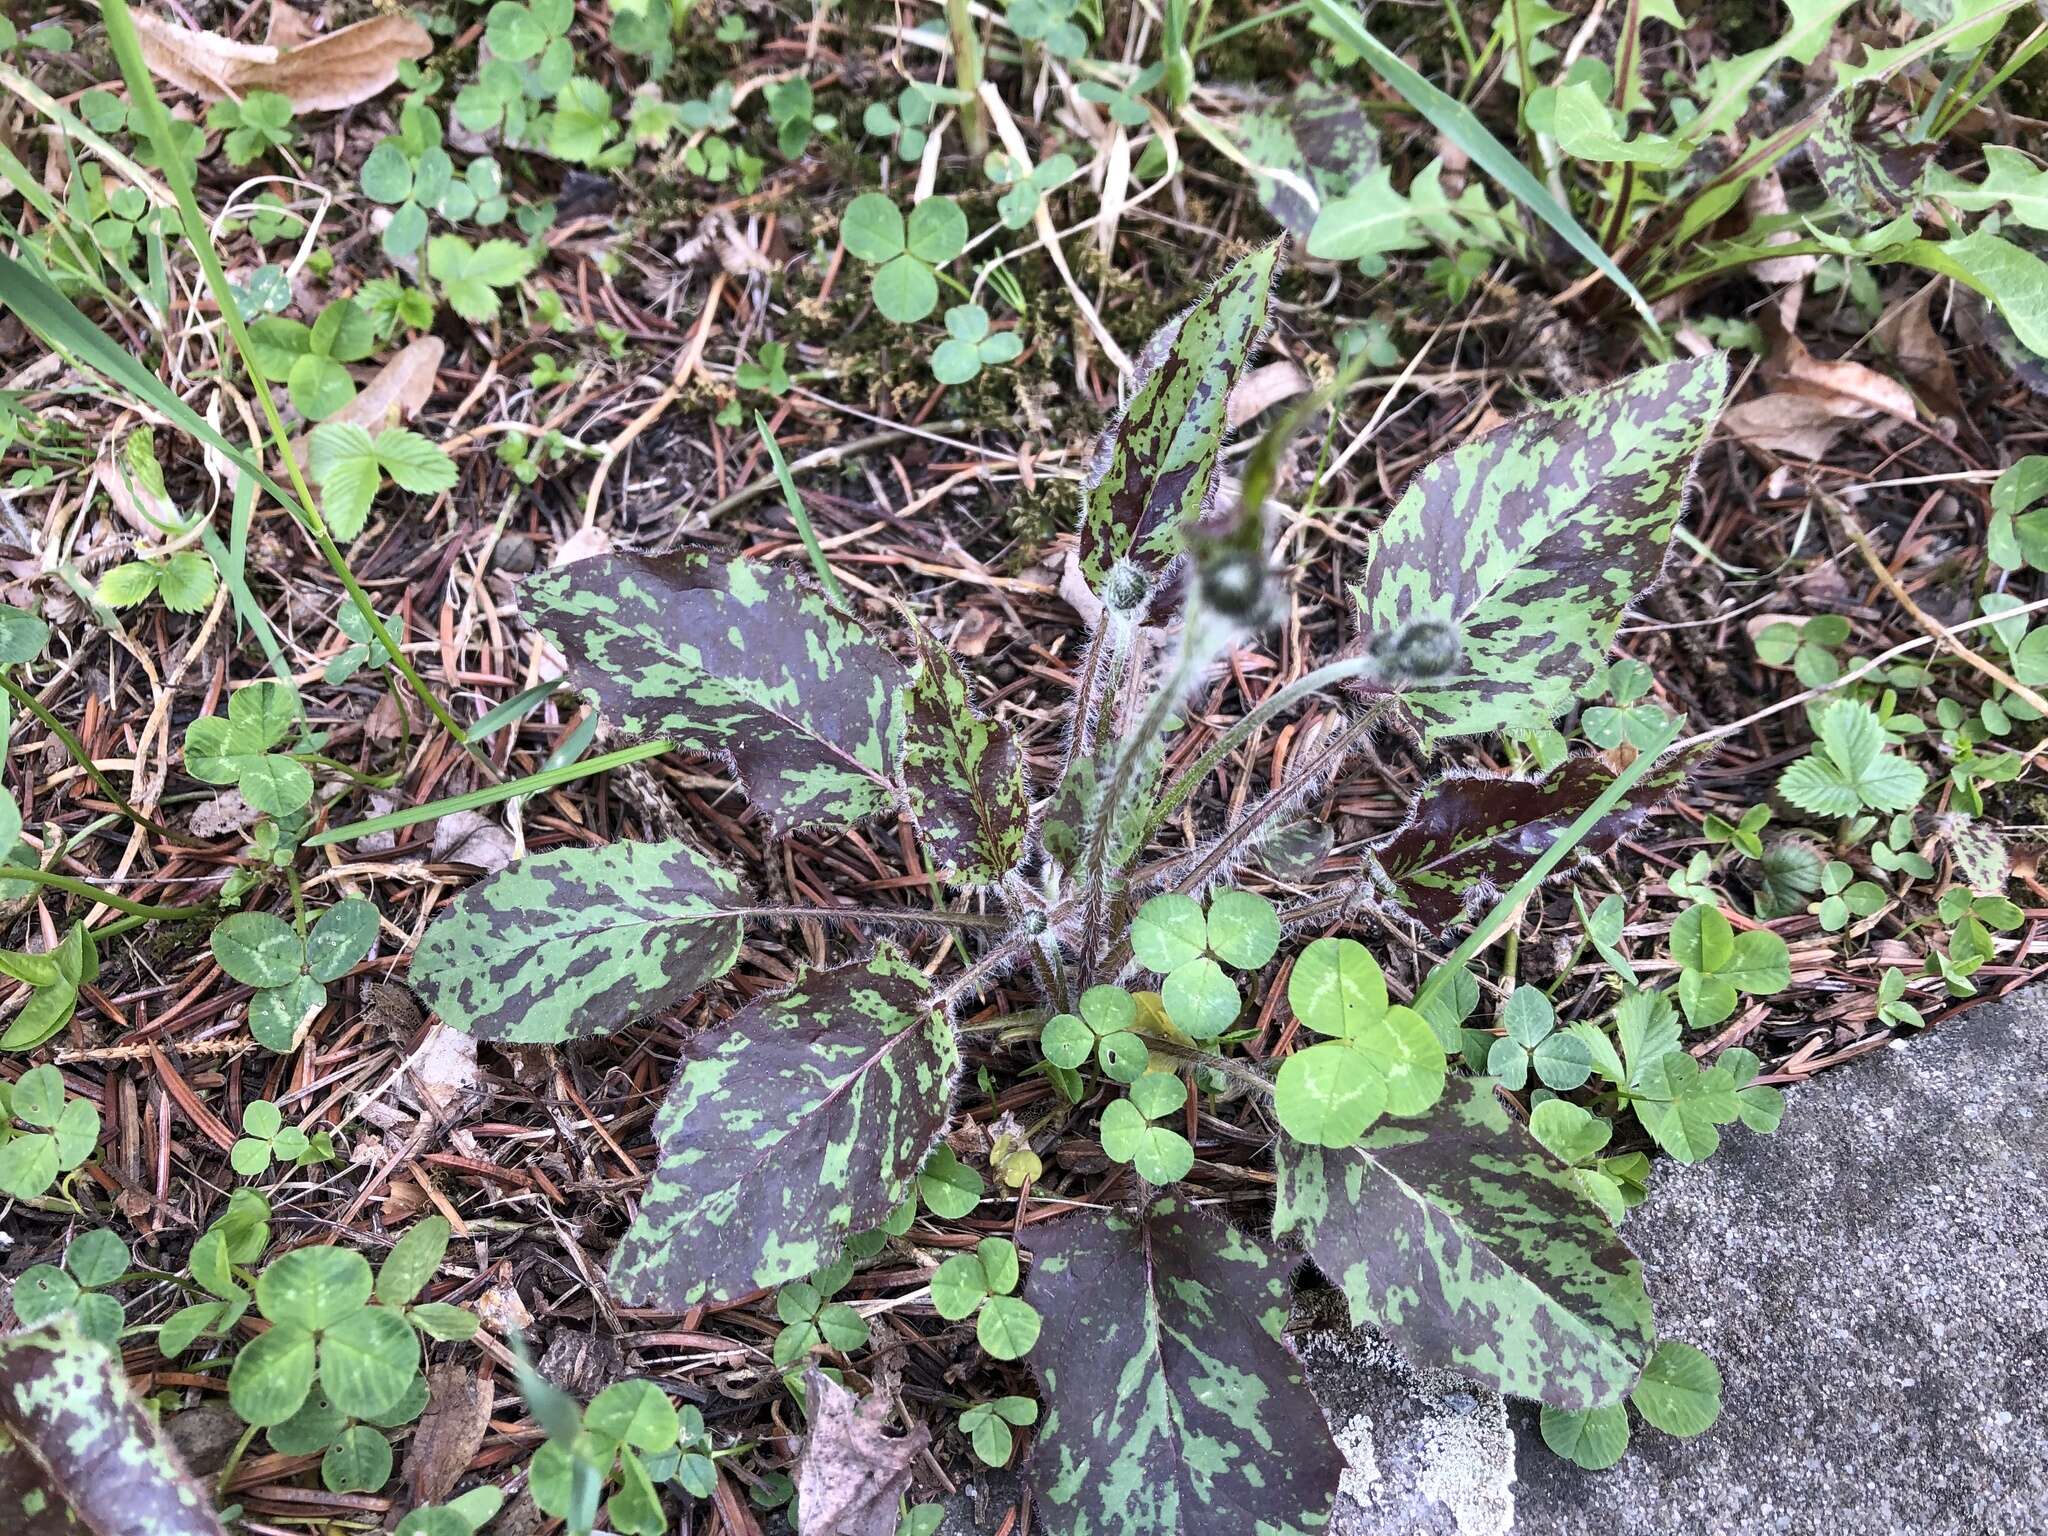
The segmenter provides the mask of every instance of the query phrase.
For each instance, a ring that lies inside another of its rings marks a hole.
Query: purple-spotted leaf
[[[836,1258],[847,1235],[876,1226],[908,1196],[926,1155],[945,1124],[960,1057],[952,1027],[930,1004],[924,973],[885,944],[869,960],[811,973],[786,993],[755,1001],[735,1015],[725,1030],[691,1039],[655,1127],[657,1161],[635,1219],[614,1255],[610,1273],[615,1290],[632,1304],[675,1308],[727,1299],[810,1275]]]
[[[1345,1292],[1354,1321],[1382,1328],[1412,1360],[1477,1377],[1506,1392],[1572,1411],[1618,1401],[1635,1384],[1655,1335],[1641,1265],[1559,1163],[1507,1113],[1487,1079],[1451,1079],[1434,1107],[1417,1118],[1381,1121],[1352,1147],[1334,1151],[1282,1138],[1277,1155],[1276,1234],[1298,1229],[1318,1267]]]
[[[41,1327],[0,1339],[0,1530],[11,1536],[223,1536],[208,1495],[185,1474],[154,1420],[130,1392],[115,1354],[83,1334],[68,1313]]]
[[[1424,786],[1407,823],[1369,848],[1367,872],[1383,898],[1426,926],[1437,931],[1477,916],[1517,882],[1611,784],[1617,775],[1597,756],[1583,755],[1566,758],[1540,779],[1449,773]],[[1682,782],[1697,756],[1675,753],[1641,779],[1577,846],[1580,858],[1602,856],[1646,819],[1652,809]]]
[[[1321,209],[1354,189],[1380,164],[1380,138],[1358,95],[1341,86],[1314,80],[1301,82],[1288,96],[1263,103],[1239,117],[1235,136],[1253,170],[1255,196],[1270,215],[1295,235],[1307,238]]]
[[[911,627],[923,663],[911,686],[901,772],[917,827],[952,881],[974,889],[994,884],[1015,868],[1024,850],[1030,806],[1021,756],[1009,729],[980,715],[974,708],[969,680],[947,648],[922,625]]]
[[[1379,531],[1363,582],[1352,590],[1360,616],[1360,644],[1380,665],[1363,689],[1398,692],[1428,744],[1450,737],[1542,725],[1563,711],[1604,658],[1625,609],[1656,582],[1686,497],[1693,461],[1719,413],[1727,386],[1725,358],[1716,354],[1646,369],[1612,385],[1541,408],[1436,460],[1413,480]]]
[[[1101,437],[1084,489],[1078,560],[1082,575],[1110,608],[1126,613],[1141,608],[1157,579],[1182,551],[1184,533],[1206,513],[1227,428],[1227,400],[1266,327],[1272,281],[1281,249],[1277,241],[1255,251],[1226,272],[1200,301],[1157,332],[1140,356],[1128,405]]]
[[[560,849],[526,859],[469,889],[424,934],[409,973],[423,1000],[450,1025],[480,1038],[515,1043],[551,1043],[600,1035],[679,1001],[728,970],[736,958],[748,909],[740,878],[679,841]]]
[[[1054,1536],[1306,1536],[1324,1530],[1345,1462],[1281,1332],[1288,1314],[1290,1262],[1262,1243],[1165,1196],[1140,1213],[1085,1211],[1034,1230],[1034,1265],[1024,1295],[1044,1321],[1031,1361],[1047,1410],[1029,1473],[1043,1527]]]
[[[566,657],[572,682],[592,693],[625,740],[669,738],[679,749],[728,760],[750,796],[780,831],[809,824],[848,826],[895,803],[909,671],[878,639],[812,588],[794,567],[685,554],[657,559],[619,555],[578,562],[535,577],[522,589],[526,610]]]

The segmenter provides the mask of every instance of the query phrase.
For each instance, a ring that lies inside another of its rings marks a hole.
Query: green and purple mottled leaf
[[[563,849],[531,857],[470,888],[426,932],[411,963],[410,978],[425,1002],[449,1025],[479,1038],[514,1043],[551,1043],[600,1035],[680,1001],[729,969],[738,955],[747,898],[739,877],[679,841]]]
[[[531,618],[564,653],[573,683],[592,692],[624,740],[667,738],[683,750],[728,760],[750,796],[778,828],[852,824],[895,804],[909,672],[877,638],[809,586],[795,567],[683,554],[658,559],[619,555],[578,562],[529,580],[522,595]]]
[[[1415,477],[1379,531],[1363,583],[1352,590],[1361,617],[1361,646],[1382,663],[1370,691],[1397,690],[1429,745],[1448,737],[1542,725],[1563,711],[1605,657],[1624,611],[1656,581],[1685,498],[1693,461],[1718,415],[1726,390],[1726,360],[1717,354],[1646,369],[1610,386],[1542,408],[1437,460]]]
[[[1227,400],[1266,327],[1272,282],[1281,247],[1275,241],[1239,261],[1197,303],[1154,335],[1139,360],[1129,404],[1101,438],[1084,490],[1079,550],[1079,567],[1092,588],[1113,608],[1132,609],[1182,551],[1184,533],[1206,513],[1227,428]],[[1139,594],[1132,602],[1111,601],[1127,594],[1111,588],[1110,573],[1126,560],[1134,579],[1114,584]]]
[[[1368,849],[1368,875],[1375,887],[1397,907],[1429,928],[1440,930],[1473,918],[1515,885],[1617,776],[1595,755],[1568,757],[1539,780],[1471,774],[1445,774],[1424,787],[1406,824]],[[1693,754],[1676,754],[1646,775],[1589,833],[1576,850],[1580,858],[1602,856],[1646,819],[1652,809],[1682,782],[1696,758]]]
[[[925,975],[886,944],[870,960],[811,973],[787,993],[756,1001],[736,1014],[725,1031],[692,1039],[656,1123],[657,1162],[637,1215],[611,1261],[612,1285],[630,1304],[682,1308],[703,1301],[723,1301],[810,1275],[835,1259],[848,1235],[876,1226],[908,1196],[925,1157],[946,1122],[960,1057],[952,1027],[929,1003]]]
[[[1041,1385],[1046,1418],[1028,1471],[1043,1527],[1054,1536],[1302,1536],[1325,1530],[1344,1461],[1281,1333],[1288,1313],[1290,1262],[1263,1244],[1166,1196],[1141,1213],[1086,1212],[1034,1229],[1034,1266],[1023,1294],[1044,1321],[1030,1361]]]
[[[1340,86],[1309,79],[1286,96],[1262,104],[1239,117],[1235,137],[1254,169],[1254,193],[1269,214],[1293,234],[1306,238],[1323,206],[1355,189],[1380,162],[1380,137],[1356,94]]]
[[[924,839],[954,882],[975,889],[996,883],[1017,866],[1024,849],[1031,810],[1021,755],[1007,727],[982,717],[974,708],[969,680],[947,648],[921,625],[911,627],[923,663],[910,689],[902,766],[911,812]]]
[[[1382,1327],[1412,1360],[1478,1377],[1503,1391],[1572,1411],[1618,1401],[1635,1383],[1655,1335],[1641,1265],[1559,1164],[1506,1111],[1486,1079],[1453,1079],[1433,1108],[1420,1118],[1382,1121],[1354,1146],[1339,1151],[1304,1146],[1283,1137],[1277,1156],[1276,1234],[1299,1229],[1316,1264],[1345,1291],[1354,1321]]]
[[[222,1536],[223,1529],[207,1494],[185,1474],[152,1417],[129,1391],[116,1354],[82,1334],[68,1314],[42,1327],[0,1339],[0,1530],[11,1536]]]
[[[1824,106],[1818,124],[1807,142],[1807,157],[1825,189],[1848,212],[1881,223],[1905,210],[1938,144],[1913,144],[1906,135],[1911,113],[1902,114],[1891,105],[1889,94],[1870,82],[1837,92]]]

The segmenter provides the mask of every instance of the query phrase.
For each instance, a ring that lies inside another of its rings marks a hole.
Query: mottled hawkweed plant
[[[1007,724],[984,715],[959,660],[904,614],[902,644],[788,566],[704,555],[594,557],[532,578],[522,605],[622,737],[723,760],[776,831],[907,814],[937,872],[974,910],[796,906],[755,896],[741,874],[683,839],[560,849],[532,856],[467,891],[423,938],[410,974],[443,1021],[488,1041],[549,1044],[603,1035],[677,1004],[734,967],[748,925],[827,920],[854,937],[853,957],[809,970],[688,1042],[654,1130],[658,1156],[609,1275],[628,1305],[682,1309],[780,1287],[790,1369],[820,1350],[864,1347],[866,1331],[830,1290],[925,1207],[943,1225],[991,1198],[949,1126],[965,1055],[985,1088],[1019,1074],[1049,1078],[1055,1109],[1031,1131],[1002,1127],[998,1186],[1062,1184],[1049,1148],[1079,1116],[1098,1111],[1102,1152],[1131,1169],[1114,1198],[975,1248],[957,1232],[929,1284],[941,1318],[976,1321],[985,1353],[1034,1367],[1043,1417],[1002,1396],[967,1430],[984,1455],[1007,1454],[1013,1430],[1037,1436],[1030,1474],[1048,1530],[1126,1530],[1121,1501],[1175,1505],[1181,1442],[1200,1443],[1206,1512],[1181,1508],[1180,1531],[1315,1531],[1329,1512],[1343,1461],[1282,1335],[1294,1262],[1265,1234],[1229,1226],[1174,1185],[1200,1175],[1199,1110],[1228,1095],[1277,1121],[1275,1233],[1294,1233],[1352,1306],[1422,1361],[1466,1372],[1574,1419],[1641,1397],[1658,1342],[1640,1266],[1612,1228],[1641,1174],[1562,1109],[1533,1137],[1472,1058],[1479,987],[1464,967],[1496,913],[1403,1004],[1365,943],[1331,934],[1290,953],[1287,942],[1370,918],[1441,934],[1521,899],[1570,852],[1608,849],[1680,780],[1672,723],[1619,771],[1605,757],[1565,756],[1538,779],[1452,774],[1424,787],[1409,822],[1286,907],[1228,881],[1379,724],[1403,723],[1424,742],[1547,726],[1601,674],[1622,613],[1655,579],[1727,380],[1719,356],[1667,364],[1549,407],[1458,448],[1423,471],[1386,517],[1354,587],[1354,644],[1231,723],[1205,751],[1172,755],[1186,698],[1214,663],[1279,610],[1261,520],[1285,428],[1257,445],[1234,502],[1215,495],[1228,398],[1265,331],[1279,248],[1245,256],[1147,348],[1124,409],[1104,434],[1081,497],[1077,565],[1101,606],[1080,650],[1063,764],[1037,785]],[[1206,783],[1252,734],[1285,712],[1342,687],[1356,712],[1266,791],[1188,846],[1178,828]],[[1615,1079],[1615,1099],[1669,1100],[1530,996],[1513,1007],[1493,1071],[1542,1095]],[[1285,963],[1294,1050],[1275,1064],[1244,1054],[1262,972]],[[958,1028],[954,1014],[1000,978],[1037,992],[1038,1008]],[[962,963],[933,977],[899,940],[935,926],[950,930]],[[1168,1445],[1129,1486],[1127,1448],[1153,1435]]]

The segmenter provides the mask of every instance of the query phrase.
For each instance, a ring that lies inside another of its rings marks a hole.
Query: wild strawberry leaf
[[[551,1043],[599,1035],[676,1003],[728,970],[737,957],[748,900],[739,877],[679,841],[568,848],[531,857],[468,889],[426,932],[415,954],[409,975],[424,1001],[451,1026],[484,1039],[518,1043]]]
[[[850,825],[895,803],[894,776],[904,740],[907,670],[880,641],[807,584],[793,567],[685,554],[658,559],[616,555],[571,564],[533,579],[523,589],[527,610],[566,656],[572,681],[594,693],[622,736],[630,740],[666,737],[682,750],[728,759],[751,797],[780,830],[811,824]]]
[[[1361,618],[1361,645],[1383,663],[1374,688],[1398,688],[1426,741],[1544,723],[1562,711],[1604,658],[1624,610],[1656,581],[1683,504],[1694,458],[1719,412],[1726,387],[1726,361],[1719,354],[1645,369],[1615,384],[1540,409],[1435,461],[1414,479],[1379,531],[1363,583],[1352,590]]]
[[[1340,1150],[1305,1146],[1283,1137],[1277,1155],[1276,1234],[1300,1229],[1311,1257],[1345,1291],[1354,1321],[1380,1326],[1416,1361],[1476,1376],[1501,1390],[1573,1411],[1619,1400],[1634,1384],[1653,1343],[1654,1329],[1641,1266],[1569,1175],[1505,1110],[1487,1079],[1451,1079],[1434,1107],[1419,1118],[1381,1121],[1352,1147]]]
[[[1323,1531],[1345,1463],[1283,1337],[1291,1262],[1262,1243],[1165,1196],[1140,1214],[1090,1210],[1037,1229],[1025,1298],[1043,1318],[1043,1331],[1030,1357],[1046,1406],[1042,1435],[1029,1470],[1039,1511],[1051,1536],[1293,1536]]]
[[[1239,261],[1197,303],[1157,332],[1139,359],[1128,405],[1100,440],[1084,493],[1079,552],[1080,569],[1092,588],[1115,609],[1134,609],[1181,550],[1183,532],[1206,512],[1226,431],[1228,398],[1265,329],[1279,243],[1275,241]],[[1111,591],[1110,572],[1127,559],[1135,579],[1117,584],[1126,590]]]
[[[725,1031],[691,1040],[655,1127],[658,1160],[637,1215],[612,1259],[612,1285],[633,1304],[681,1308],[707,1300],[720,1301],[810,1275],[836,1258],[847,1235],[875,1226],[907,1197],[930,1147],[945,1125],[960,1058],[951,1025],[928,1004],[924,973],[886,943],[867,961],[811,973],[786,993],[756,1001],[736,1014]]]
[[[912,626],[923,664],[910,688],[902,765],[911,811],[925,840],[955,882],[973,888],[995,884],[1016,866],[1024,850],[1030,808],[1021,755],[1009,730],[975,711],[969,680],[947,648],[921,625]]]
[[[1407,824],[1370,847],[1368,870],[1377,886],[1401,909],[1431,929],[1441,929],[1476,916],[1515,884],[1614,780],[1615,775],[1598,756],[1582,755],[1565,759],[1540,779],[1447,773],[1423,788]],[[1656,805],[1682,782],[1695,758],[1676,754],[1636,784],[1578,846],[1579,857],[1599,857],[1642,822]]]
[[[116,1355],[83,1335],[68,1313],[41,1327],[0,1339],[0,1527],[14,1536],[77,1536],[86,1532],[140,1536],[223,1536],[208,1495],[186,1475],[150,1415],[129,1391]]]

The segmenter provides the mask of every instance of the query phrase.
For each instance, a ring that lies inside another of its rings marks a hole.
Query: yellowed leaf
[[[252,90],[268,90],[288,97],[296,111],[334,111],[369,100],[395,83],[400,62],[424,58],[433,48],[428,33],[407,16],[378,16],[290,46],[242,43],[216,33],[202,32],[138,11],[133,16],[148,67],[162,79],[207,101],[242,97]],[[274,12],[271,25],[273,37],[289,37],[303,33],[301,21],[282,22]]]

